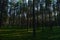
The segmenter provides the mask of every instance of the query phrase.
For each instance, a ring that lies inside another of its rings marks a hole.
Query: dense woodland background
[[[45,26],[52,25],[59,25],[60,23],[60,7],[59,3],[60,5],[60,0],[33,0],[35,1],[31,0],[0,0],[0,22],[1,24],[0,25],[25,25],[23,26],[31,25],[32,27],[33,23],[35,25],[36,23],[36,26],[45,25]]]

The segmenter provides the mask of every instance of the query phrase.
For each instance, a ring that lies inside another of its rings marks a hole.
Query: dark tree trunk
[[[7,0],[0,0],[0,25],[1,27],[4,22],[2,21],[5,20],[6,15],[5,14],[6,12]]]
[[[57,0],[57,10],[59,13],[59,15],[57,17],[58,26],[60,26],[60,0]]]
[[[35,12],[34,8],[35,0],[33,0],[33,37],[37,36],[36,35],[36,31],[35,20]]]

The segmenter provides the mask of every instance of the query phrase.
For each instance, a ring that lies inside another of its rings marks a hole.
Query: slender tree
[[[35,6],[34,8],[35,4],[35,1],[37,0],[33,0],[33,37],[37,36],[36,35],[36,31],[35,20],[35,8],[34,10]]]
[[[7,11],[7,0],[0,0],[0,26],[6,21]]]
[[[58,14],[59,14],[57,18],[58,24],[59,27],[60,25],[60,0],[57,0],[57,8]]]
[[[46,0],[46,8],[47,12],[49,15],[49,19],[48,26],[52,26],[50,25],[51,21],[51,12],[49,7],[51,6],[51,0]]]

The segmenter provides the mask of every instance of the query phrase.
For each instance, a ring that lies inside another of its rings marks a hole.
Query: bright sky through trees
[[[8,3],[11,2],[11,3],[16,4],[17,2],[21,3],[25,3],[28,4],[28,1],[34,1],[32,0],[9,0]],[[40,10],[40,4],[42,4],[45,9],[46,4],[45,6],[45,0],[40,0],[40,2],[38,2],[38,10]],[[55,4],[56,4],[57,0],[51,0],[52,2],[51,8],[50,6],[49,8],[52,12],[53,8],[52,5]],[[8,13],[9,11],[11,6],[12,5],[8,4],[9,8],[8,6]],[[35,10],[37,10],[37,7],[35,7]],[[16,10],[17,10],[17,9],[16,8]],[[13,10],[12,9],[12,11],[13,11]]]

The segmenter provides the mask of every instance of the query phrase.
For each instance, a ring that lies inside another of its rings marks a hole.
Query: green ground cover
[[[32,28],[30,28],[29,27],[28,32],[26,28],[20,29],[16,28],[10,29],[12,28],[8,29],[10,28],[1,28],[0,31],[0,39],[3,40],[34,40],[32,39],[37,40],[60,40],[60,27],[53,27],[52,31],[48,26],[48,28],[46,27],[41,28],[43,27],[37,27],[36,30],[36,37],[34,39],[33,34]],[[42,29],[43,29],[43,30],[42,31]]]

